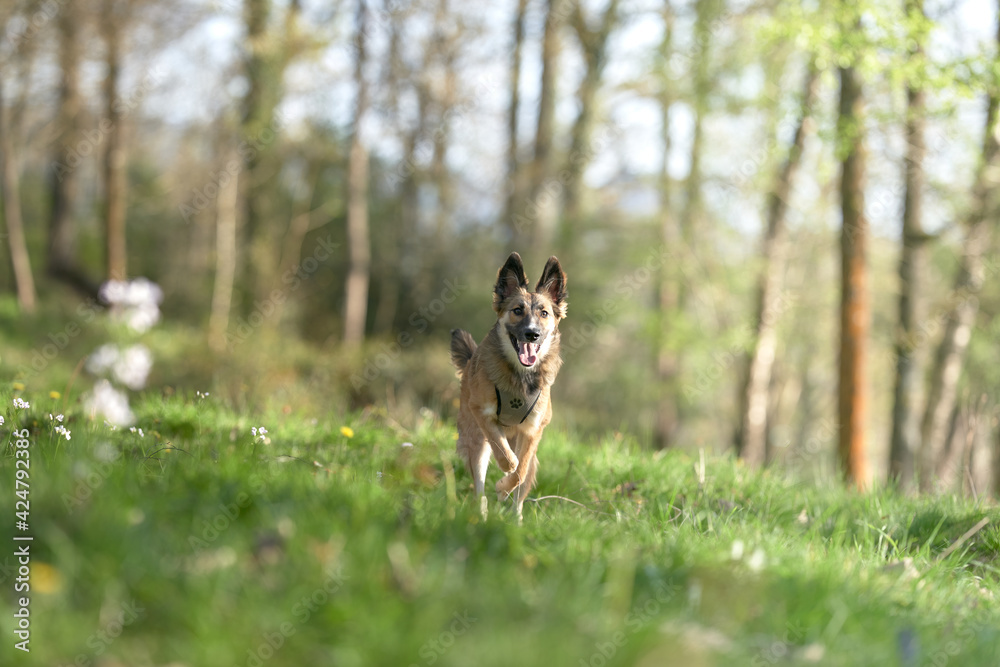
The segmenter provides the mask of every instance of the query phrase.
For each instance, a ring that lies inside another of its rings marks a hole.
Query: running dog
[[[544,429],[552,418],[551,387],[561,366],[559,323],[566,315],[567,303],[566,277],[556,257],[549,257],[534,292],[530,291],[520,256],[514,251],[499,270],[493,292],[493,309],[497,315],[497,322],[479,346],[468,332],[458,329],[451,331],[451,359],[461,375],[461,399],[458,423],[457,453],[464,459],[473,478],[484,518],[487,513],[485,482],[491,449],[499,467],[506,474],[495,486],[500,501],[513,494],[518,520],[522,515],[523,504],[535,481],[538,466],[536,452]]]

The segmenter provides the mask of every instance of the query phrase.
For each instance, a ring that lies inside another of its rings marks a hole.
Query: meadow
[[[831,483],[803,483],[775,471],[751,472],[730,458],[690,451],[650,452],[619,431],[581,439],[566,429],[550,428],[542,442],[537,500],[526,504],[523,526],[493,499],[486,521],[453,452],[455,425],[427,408],[402,421],[381,406],[343,413],[239,409],[212,393],[148,390],[135,400],[136,427],[115,429],[88,417],[65,396],[18,384],[1,388],[0,487],[8,517],[0,525],[3,665],[507,665],[986,665],[1000,662],[1000,613],[997,609],[1000,518],[993,507],[953,498],[906,498],[886,489],[862,495]],[[30,451],[30,528],[15,529],[15,479],[19,448]],[[30,534],[30,593],[16,593],[15,536]],[[16,649],[17,604],[22,595],[30,596],[30,654]],[[985,518],[992,520],[964,541],[960,538]]]

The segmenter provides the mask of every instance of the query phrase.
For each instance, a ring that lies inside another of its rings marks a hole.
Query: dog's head
[[[566,277],[556,257],[549,257],[533,293],[528,290],[528,282],[520,256],[515,251],[508,258],[498,273],[493,296],[493,307],[498,316],[498,326],[508,358],[515,367],[530,369],[543,359],[558,335],[558,323],[566,314]]]

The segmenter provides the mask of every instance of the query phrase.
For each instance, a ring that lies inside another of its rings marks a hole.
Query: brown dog
[[[491,448],[499,468],[506,474],[495,486],[501,501],[513,492],[517,514],[520,520],[524,501],[535,481],[537,469],[536,451],[544,429],[551,419],[550,389],[561,366],[559,322],[566,315],[566,277],[556,257],[549,257],[534,292],[530,292],[520,256],[515,251],[498,271],[493,297],[493,308],[499,319],[479,347],[465,330],[452,330],[451,357],[462,378],[457,450],[464,459],[474,480],[476,494],[481,497],[481,511],[486,515],[485,479]]]

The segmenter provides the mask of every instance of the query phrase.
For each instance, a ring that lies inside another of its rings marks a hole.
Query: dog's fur
[[[495,486],[501,501],[512,493],[518,517],[522,515],[522,506],[535,481],[537,469],[537,448],[544,429],[552,417],[550,389],[561,366],[559,323],[566,315],[566,277],[556,257],[550,257],[533,292],[528,291],[528,283],[520,256],[516,252],[511,254],[498,272],[493,295],[493,306],[498,321],[478,347],[468,331],[452,330],[451,359],[462,377],[457,449],[474,480],[476,494],[481,497],[481,509],[486,514],[485,481],[491,449],[501,470],[507,474]],[[533,409],[520,424],[505,427],[497,418],[497,390],[505,394],[524,397],[540,392]]]

